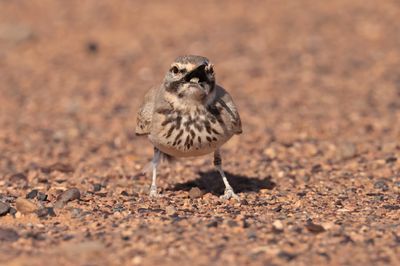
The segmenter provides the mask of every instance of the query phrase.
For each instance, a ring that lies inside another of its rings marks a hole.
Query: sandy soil
[[[0,265],[167,265],[330,265],[400,265],[400,251],[400,147],[398,142],[400,135],[400,4],[397,0],[279,1],[54,1],[50,0],[20,1],[0,0],[0,220]],[[209,57],[216,66],[217,80],[233,95],[242,116],[244,133],[226,144],[223,151],[224,165],[234,188],[239,193],[242,203],[222,201],[223,183],[213,170],[211,155],[162,166],[158,183],[164,197],[152,201],[147,195],[151,179],[140,171],[150,160],[153,149],[146,139],[134,135],[136,113],[143,94],[150,87],[160,83],[169,65],[176,56],[187,53],[201,54]]]

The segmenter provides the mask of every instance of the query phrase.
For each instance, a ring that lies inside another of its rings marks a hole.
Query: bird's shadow
[[[198,187],[206,193],[211,193],[215,195],[221,195],[224,193],[225,187],[221,177],[219,173],[215,171],[211,171],[203,172],[198,172],[199,176],[197,179],[183,183],[179,183],[175,185],[170,189],[173,191],[178,191],[182,190],[187,191],[194,187]],[[271,175],[261,179],[252,177],[248,177],[243,175],[238,175],[227,172],[225,172],[228,180],[235,192],[257,192],[262,189],[272,189],[277,185],[272,180]]]

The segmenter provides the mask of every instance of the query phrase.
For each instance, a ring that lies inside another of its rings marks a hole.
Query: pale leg
[[[150,189],[149,196],[152,197],[157,197],[158,195],[156,182],[157,172],[157,167],[159,163],[160,159],[160,152],[158,149],[154,148],[154,155],[151,163],[152,169],[152,183]]]
[[[239,201],[240,201],[239,197],[234,193],[233,189],[230,185],[222,168],[222,162],[220,152],[218,148],[214,153],[214,165],[221,176],[223,180],[225,187],[224,195],[222,196],[221,197],[221,198],[226,199],[234,198],[235,199]]]

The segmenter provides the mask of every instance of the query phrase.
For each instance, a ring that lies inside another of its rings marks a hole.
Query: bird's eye
[[[173,66],[170,71],[175,74],[178,74],[179,72],[179,70],[177,66]]]

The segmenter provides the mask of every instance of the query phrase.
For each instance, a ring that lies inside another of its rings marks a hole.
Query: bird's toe
[[[224,193],[225,194],[220,197],[220,198],[226,200],[228,200],[232,198],[240,202],[240,199],[238,195],[234,193],[235,192],[231,189],[226,189]]]

